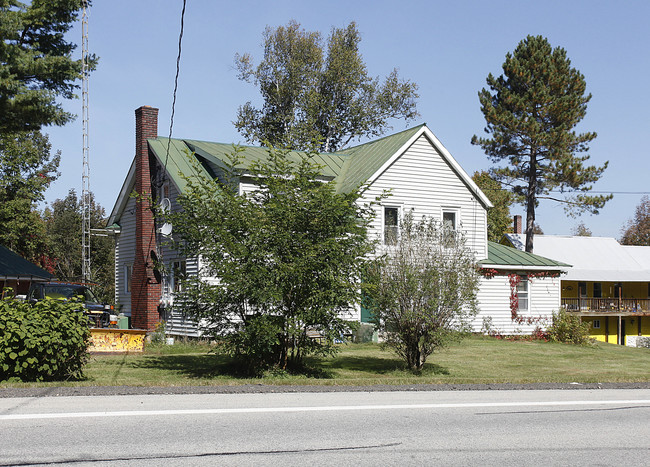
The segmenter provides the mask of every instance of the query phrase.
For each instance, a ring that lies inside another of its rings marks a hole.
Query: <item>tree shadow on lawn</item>
[[[254,375],[249,372],[236,360],[228,356],[216,354],[204,354],[202,355],[165,355],[147,356],[140,360],[130,364],[131,368],[153,369],[172,372],[196,379],[213,379],[221,376],[238,379],[246,379],[267,377],[278,377],[294,375],[318,379],[326,379],[333,378],[332,371],[322,368],[318,360],[313,362],[307,359],[306,364],[300,368],[292,370],[270,370],[261,375]]]
[[[147,356],[129,365],[134,368],[153,369],[172,372],[196,379],[211,379],[225,374],[229,374],[227,370],[230,366],[231,362],[227,356],[212,354],[202,354],[198,355],[165,355]]]
[[[342,370],[364,372],[374,374],[383,375],[396,372],[406,372],[415,374],[440,375],[450,375],[449,369],[440,365],[433,363],[425,363],[423,370],[420,372],[411,372],[406,366],[405,362],[396,358],[383,358],[363,356],[336,356],[330,361],[322,363],[324,367],[333,370],[337,369]]]
[[[368,356],[335,356],[330,359],[323,359],[315,357],[309,357],[305,359],[305,365],[301,368],[284,372],[285,375],[299,376],[316,379],[335,379],[337,371],[360,372],[377,375],[385,375],[393,373],[407,373],[413,375],[450,375],[449,369],[434,363],[426,363],[422,372],[413,372],[407,369],[405,363],[401,360],[393,358],[380,358]],[[237,379],[251,379],[251,374],[245,372],[237,362],[228,356],[216,354],[202,354],[198,355],[165,355],[147,356],[135,362],[129,364],[132,368],[153,369],[172,372],[194,379],[212,379],[224,376]],[[269,371],[264,376],[279,377],[283,375],[282,371]]]

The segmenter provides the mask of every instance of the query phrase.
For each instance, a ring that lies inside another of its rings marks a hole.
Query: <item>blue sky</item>
[[[401,77],[419,84],[419,119],[409,125],[425,122],[468,173],[491,167],[481,148],[470,145],[472,134],[482,135],[485,124],[477,97],[488,73],[499,74],[505,57],[527,35],[544,35],[552,45],[564,47],[573,65],[584,74],[592,98],[578,131],[596,131],[598,136],[591,146],[591,162],[599,165],[609,159],[610,166],[593,190],[615,192],[615,196],[597,217],[588,215],[578,219],[567,218],[558,202],[542,201],[536,219],[546,234],[568,234],[582,220],[594,235],[620,237],[621,227],[632,217],[643,192],[649,192],[650,159],[646,141],[650,128],[650,98],[647,90],[650,73],[650,1],[458,1],[452,2],[430,1],[227,1],[187,0],[183,46],[173,136],[220,142],[245,142],[232,125],[238,106],[249,100],[260,105],[258,92],[252,85],[238,81],[233,63],[235,53],[249,52],[259,62],[264,27],[284,25],[293,18],[308,30],[318,30],[326,37],[332,27],[342,27],[355,20],[362,35],[360,49],[371,75],[383,77],[397,67]],[[168,136],[182,0],[115,0],[108,2],[95,1],[90,14],[89,48],[100,57],[99,67],[90,77],[90,186],[100,204],[110,213],[134,155],[134,110],[143,104],[159,108],[159,135]],[[62,128],[47,128],[53,148],[62,151],[61,176],[47,191],[47,202],[64,197],[70,188],[81,190],[82,158],[81,99],[62,103],[66,109],[79,115],[76,121]],[[70,39],[81,43],[80,25],[71,32]],[[394,133],[407,127],[404,122],[393,122]],[[512,214],[524,214],[523,206],[515,206]]]

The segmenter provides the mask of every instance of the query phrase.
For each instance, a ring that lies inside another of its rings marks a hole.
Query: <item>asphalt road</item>
[[[139,465],[273,465],[302,466],[307,464],[368,466],[391,465],[648,465],[650,455],[650,389],[595,389],[579,391],[546,390],[376,392],[278,393],[151,395],[0,398],[0,465]]]

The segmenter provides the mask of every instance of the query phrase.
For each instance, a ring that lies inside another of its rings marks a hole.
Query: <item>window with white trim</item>
[[[186,261],[184,260],[173,261],[172,268],[172,281],[171,288],[174,293],[181,292],[182,290],[182,281],[186,275]]]
[[[528,311],[530,306],[529,299],[529,282],[527,276],[521,276],[518,284],[517,285],[518,306],[518,310],[523,312]]]
[[[399,235],[399,214],[400,210],[399,207],[391,206],[384,206],[383,219],[383,243],[387,245],[396,245]]]
[[[594,329],[599,329],[600,327],[600,320],[596,319],[597,320],[593,320],[592,323]]]
[[[443,210],[442,219],[443,227],[448,228],[451,230],[456,231],[458,227],[458,216],[456,210],[447,210]]]

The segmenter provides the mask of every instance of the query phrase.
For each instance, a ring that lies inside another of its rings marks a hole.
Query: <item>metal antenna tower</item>
[[[82,110],[83,132],[83,162],[82,185],[81,201],[82,209],[82,282],[89,282],[91,279],[91,250],[90,246],[91,238],[90,212],[91,210],[90,187],[89,149],[88,126],[89,122],[88,113],[88,79],[89,75],[88,56],[88,2],[83,0],[82,17]]]

